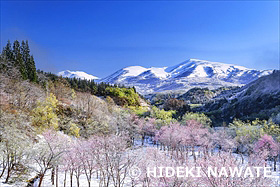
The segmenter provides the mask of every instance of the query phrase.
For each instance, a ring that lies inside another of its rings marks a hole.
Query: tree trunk
[[[65,171],[64,178],[64,187],[66,187],[66,183],[67,171]]]
[[[56,168],[56,187],[58,187],[58,176],[59,178],[58,173],[58,165]]]
[[[70,171],[70,187],[73,187],[73,171]]]
[[[195,153],[194,146],[192,146],[192,155],[194,159],[195,163],[196,161],[196,157]]]
[[[40,178],[39,182],[38,187],[41,187],[44,175],[45,174],[41,174],[40,177]]]
[[[55,181],[54,176],[55,176],[55,172],[54,168],[52,168],[51,175],[51,181],[53,186],[55,182],[53,181]]]
[[[6,169],[6,165],[5,167],[3,163],[3,169],[0,175],[0,179],[2,177]]]
[[[6,175],[5,183],[8,183],[8,181],[10,177],[11,170],[8,166],[7,177]]]
[[[134,147],[134,136],[132,139],[132,144]]]
[[[274,160],[273,158],[274,162],[274,171],[276,171],[277,158],[277,156],[274,156]]]
[[[76,176],[77,187],[80,187],[79,178],[79,176]]]

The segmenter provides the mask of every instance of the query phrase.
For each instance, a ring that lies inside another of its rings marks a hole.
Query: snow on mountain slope
[[[73,71],[65,70],[67,71],[62,71],[57,74],[59,76],[71,78],[77,78],[89,80],[94,80],[99,79],[98,77],[88,74],[82,71]]]
[[[211,89],[217,88],[223,86],[241,86],[255,80],[260,77],[266,75],[271,74],[273,70],[258,70],[250,69],[240,66],[235,65],[196,59],[190,59],[175,66],[167,67],[155,67],[147,68],[139,66],[132,66],[124,68],[105,78],[100,80],[100,82],[117,83],[135,87],[140,94],[146,94],[156,92],[161,92],[171,90],[187,90],[194,87],[207,87]]]
[[[130,66],[125,68],[124,68],[103,79],[101,79],[102,82],[117,83],[121,82],[122,81],[129,80],[129,79],[134,77],[138,77],[138,79],[145,79],[148,77],[153,77],[161,79],[164,79],[168,77],[169,75],[170,74],[165,71],[166,67],[160,68],[153,67],[149,68],[145,68],[141,66]]]
[[[124,68],[124,72],[125,71],[127,72],[122,75],[124,76],[137,76],[145,71],[149,70],[147,69],[149,68],[145,68],[140,66],[129,66],[131,67]]]

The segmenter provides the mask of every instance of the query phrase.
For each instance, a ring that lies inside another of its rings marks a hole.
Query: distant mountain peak
[[[64,71],[58,72],[57,75],[59,76],[71,78],[77,78],[89,80],[95,80],[99,79],[98,77],[88,74],[82,71],[74,71],[66,70]]]
[[[191,58],[186,61],[204,61],[208,62],[210,61],[204,60],[193,58]]]
[[[142,94],[148,94],[148,93],[179,90],[185,90],[185,91],[194,87],[207,87],[211,89],[226,86],[241,86],[253,81],[262,76],[267,75],[272,73],[272,70],[257,70],[251,69],[241,66],[219,62],[214,62],[192,58],[171,67],[153,67],[147,68],[140,66],[130,66],[122,69],[99,81],[103,82],[123,84],[129,86],[133,86]]]

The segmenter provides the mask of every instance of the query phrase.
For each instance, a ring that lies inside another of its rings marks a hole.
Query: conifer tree
[[[8,41],[2,52],[2,55],[5,60],[13,60],[13,54],[10,41],[9,39]]]
[[[18,40],[15,40],[13,44],[13,54],[15,62],[15,64],[19,69],[23,79],[24,79],[24,80],[28,78],[27,75],[25,64],[22,57],[20,44]]]
[[[37,74],[36,70],[35,63],[33,55],[32,54],[28,60],[28,64],[27,62],[29,70],[28,75],[29,80],[33,82],[37,82]]]
[[[18,40],[15,40],[13,44],[13,52],[14,60],[17,61],[21,58],[20,49],[20,44]]]
[[[28,77],[26,69],[25,64],[22,58],[23,57],[19,58],[19,60],[17,62],[19,66],[19,70],[21,74],[23,79],[25,80],[29,78]],[[21,57],[21,54],[20,55]]]
[[[24,62],[27,63],[27,62],[30,57],[30,51],[28,43],[28,41],[24,42],[26,41],[22,41],[21,47],[21,51],[22,57]]]
[[[34,57],[32,56],[30,56],[30,51],[28,41],[26,40],[27,41],[22,41],[21,50],[22,58],[25,65],[27,77],[30,81],[36,82],[37,80],[37,74],[35,64]]]

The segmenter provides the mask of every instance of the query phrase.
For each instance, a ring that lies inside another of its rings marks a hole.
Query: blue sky
[[[191,58],[230,63],[257,69],[279,69],[279,1],[211,1],[183,1],[174,2],[168,1],[161,2],[155,1],[112,1],[108,2],[78,1],[43,1],[39,2],[33,1],[1,1],[1,49],[7,40],[29,40],[32,52],[35,57],[37,67],[46,71],[57,72],[63,70],[81,70],[100,77],[104,77],[126,66],[139,65],[146,67],[157,66],[171,66]]]

